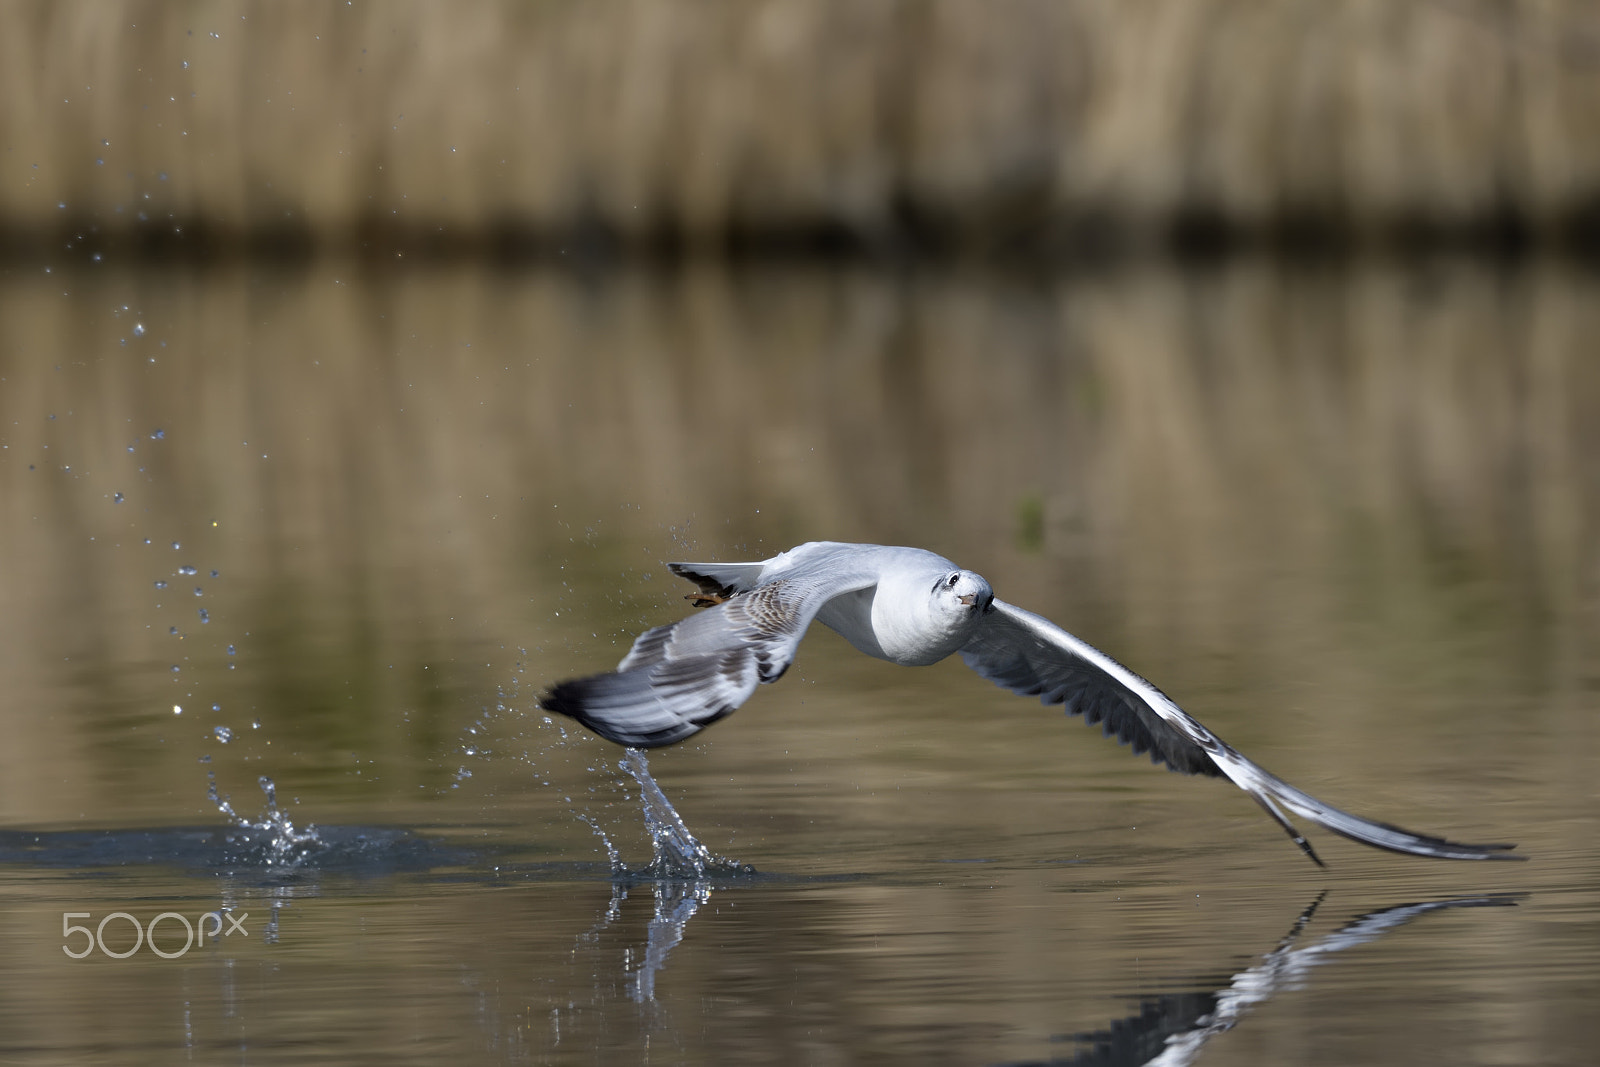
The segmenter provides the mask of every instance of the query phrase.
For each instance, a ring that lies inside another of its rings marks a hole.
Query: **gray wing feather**
[[[848,581],[782,577],[733,596],[727,602],[642,634],[614,672],[561,682],[539,699],[544,709],[569,716],[600,735],[625,746],[644,748],[664,746],[681,741],[740,708],[760,684],[775,682],[787,670],[801,638],[822,604],[835,595],[872,584],[864,574]]]
[[[1007,689],[1027,695],[1039,695],[1045,704],[1065,704],[1068,714],[1083,714],[1090,723],[1103,722],[1105,732],[1133,745],[1136,752],[1150,751],[1151,759],[1183,772],[1227,777],[1253,797],[1315,862],[1321,863],[1307,841],[1288,820],[1283,808],[1341,835],[1383,849],[1417,855],[1458,859],[1521,859],[1504,854],[1511,844],[1474,845],[1457,843],[1348,814],[1297,789],[1248,760],[1139,675],[1044,618],[996,599],[971,641],[960,651],[965,662],[979,674]]]
[[[1225,774],[1207,750],[1216,739],[1204,727],[1179,711],[1184,721],[1172,722],[1158,709],[1177,708],[1154,685],[1040,617],[997,599],[972,638],[960,652],[965,663],[983,677],[1020,695],[1037,695],[1045,705],[1064,704],[1067,714],[1082,715],[1089,724],[1102,724],[1104,733],[1132,746],[1134,753],[1149,753],[1151,760],[1183,773],[1221,776]]]

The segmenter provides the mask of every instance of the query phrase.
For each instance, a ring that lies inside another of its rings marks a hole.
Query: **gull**
[[[987,580],[933,552],[917,548],[813,541],[759,562],[667,564],[672,572],[694,583],[700,591],[685,597],[706,610],[642,633],[614,671],[560,682],[541,696],[540,704],[625,747],[642,749],[676,744],[734,712],[763,684],[774,683],[785,673],[810,622],[818,620],[870,656],[909,666],[931,665],[956,652],[979,675],[1020,695],[1038,695],[1045,705],[1060,705],[1174,772],[1227,778],[1249,794],[1318,866],[1326,866],[1286,813],[1293,813],[1341,836],[1381,849],[1425,857],[1466,860],[1523,859],[1506,854],[1513,844],[1466,845],[1348,814],[1290,785],[1243,756],[1138,674],[1048,620],[997,598]]]

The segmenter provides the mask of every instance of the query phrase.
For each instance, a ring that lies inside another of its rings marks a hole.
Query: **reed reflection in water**
[[[784,270],[619,275],[304,272],[14,274],[0,287],[0,812],[11,827],[101,829],[223,822],[206,794],[208,771],[242,815],[268,776],[285,819],[330,828],[401,826],[511,835],[530,854],[568,865],[569,880],[433,882],[371,892],[324,880],[263,892],[288,903],[272,948],[241,962],[276,999],[198,1003],[195,1048],[261,1048],[288,1032],[327,1048],[379,1052],[424,1031],[449,1048],[497,1040],[501,1060],[539,1060],[559,1027],[574,1061],[675,1040],[685,1059],[714,1060],[732,1048],[968,1061],[1036,1056],[1048,1035],[1094,1029],[1108,1016],[1068,1000],[1146,988],[1144,975],[1198,973],[1273,941],[1318,876],[1237,791],[1143,767],[1056,712],[1044,712],[948,664],[918,671],[878,664],[812,634],[791,672],[704,740],[653,755],[650,769],[704,846],[776,875],[817,879],[615,902],[591,823],[631,862],[647,855],[637,793],[617,767],[618,752],[590,737],[560,734],[530,704],[540,686],[613,664],[642,627],[687,611],[665,558],[756,558],[814,537],[934,547],[1148,675],[1233,744],[1331,803],[1468,839],[1515,839],[1538,861],[1460,884],[1462,876],[1329,842],[1331,877],[1356,879],[1371,895],[1343,909],[1520,889],[1567,910],[1523,933],[1414,942],[1396,976],[1450,972],[1429,1034],[1472,1032],[1470,1048],[1557,1062],[1592,1046],[1600,383],[1588,352],[1600,322],[1594,282],[1550,267],[1500,275],[1471,265],[1281,275],[1257,265],[1197,276],[1152,269],[1094,279]],[[64,1022],[94,1004],[106,1027],[143,1034],[193,999],[192,972],[60,972],[59,913],[194,893],[192,881],[137,873],[70,898],[24,878],[0,884],[23,908],[6,913],[16,947],[9,1047],[81,1050]],[[1367,1012],[1389,986],[1367,980],[1331,989],[1311,1021],[1332,1049],[1406,1062],[1438,1049],[1402,1010]],[[615,970],[619,937],[648,969]],[[574,936],[590,930],[600,956],[574,956]]]
[[[1584,347],[1597,328],[1591,284],[1560,272],[1514,276],[1446,267],[1295,278],[1247,268],[1195,278],[1155,272],[1104,282],[1034,284],[943,275],[908,279],[845,273],[627,275],[595,281],[560,276],[271,274],[35,276],[0,290],[5,448],[0,464],[0,534],[6,559],[0,663],[10,680],[4,800],[22,818],[63,818],[137,780],[126,744],[100,745],[107,722],[130,726],[138,761],[157,759],[171,705],[221,703],[245,743],[244,713],[290,717],[300,753],[349,748],[419,767],[395,790],[433,783],[456,697],[503,687],[519,658],[541,681],[611,664],[641,623],[659,621],[678,593],[658,561],[684,552],[746,558],[815,537],[929,545],[986,574],[1005,597],[1053,615],[1169,686],[1177,669],[1186,693],[1266,686],[1306,708],[1289,733],[1267,718],[1233,731],[1381,766],[1386,736],[1414,728],[1441,768],[1481,768],[1509,747],[1574,777],[1587,725],[1594,609],[1600,382]],[[1415,689],[1415,714],[1397,724],[1375,694],[1392,685]],[[1526,700],[1536,729],[1507,729],[1505,701]],[[43,752],[75,753],[63,790]],[[66,693],[87,715],[51,716]]]

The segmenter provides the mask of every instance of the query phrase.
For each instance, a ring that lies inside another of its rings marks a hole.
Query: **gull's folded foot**
[[[727,602],[730,598],[713,593],[701,592],[687,595],[683,598],[689,600],[694,607],[701,608],[713,606]]]

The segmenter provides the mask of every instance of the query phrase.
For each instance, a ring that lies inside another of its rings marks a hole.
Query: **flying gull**
[[[1340,835],[1380,849],[1428,857],[1471,860],[1524,858],[1505,854],[1514,844],[1465,845],[1348,814],[1297,789],[1247,759],[1142,677],[1044,618],[998,599],[985,578],[923,549],[813,541],[763,561],[738,563],[669,563],[669,569],[700,587],[687,598],[706,610],[642,633],[615,671],[558,683],[539,699],[543,709],[571,717],[601,736],[627,747],[650,748],[678,743],[737,710],[758,688],[783,676],[811,620],[819,620],[868,655],[909,666],[930,665],[956,652],[980,675],[1021,695],[1037,695],[1045,705],[1058,704],[1177,772],[1228,778],[1254,798],[1316,864],[1322,862],[1285,812],[1296,814]]]

